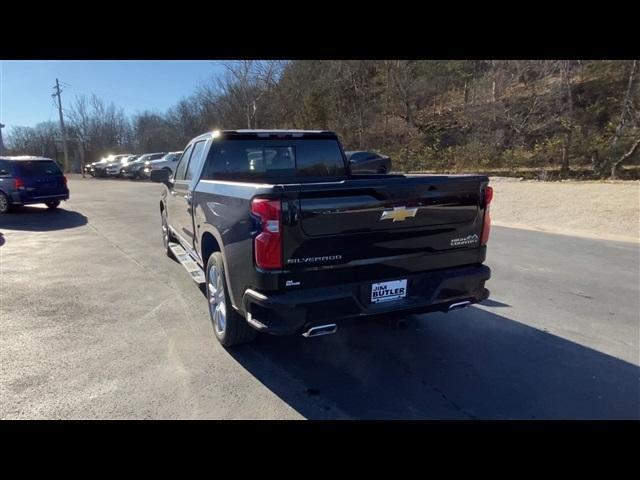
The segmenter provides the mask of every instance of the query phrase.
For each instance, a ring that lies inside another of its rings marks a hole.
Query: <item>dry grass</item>
[[[492,220],[495,225],[534,229],[566,234],[615,240],[640,242],[640,181],[600,182],[582,182],[574,181],[552,182],[521,181],[510,178],[491,177],[491,182],[495,194],[492,206]]]

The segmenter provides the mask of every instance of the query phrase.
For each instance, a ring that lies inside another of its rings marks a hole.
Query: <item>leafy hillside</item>
[[[640,159],[640,67],[637,61],[482,61],[443,61],[368,60],[362,61],[240,61],[227,63],[227,74],[204,84],[166,112],[144,112],[128,120],[118,108],[97,98],[77,97],[68,109],[69,135],[74,142],[76,154],[92,160],[106,152],[178,150],[193,136],[214,128],[318,128],[335,130],[349,149],[372,149],[392,156],[397,170],[452,172],[475,171],[511,173],[545,179],[568,176],[637,178]],[[15,151],[59,156],[59,142],[52,137],[56,125],[42,124],[34,129],[13,129],[8,142]]]

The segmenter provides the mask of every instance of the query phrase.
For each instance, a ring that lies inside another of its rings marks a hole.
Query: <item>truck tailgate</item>
[[[470,175],[466,176],[415,175],[405,176],[368,177],[337,182],[297,185],[295,189],[285,188],[283,200],[284,265],[290,272],[313,271],[331,269],[338,271],[351,267],[355,269],[364,265],[375,265],[377,278],[392,277],[413,271],[420,271],[481,262],[484,258],[484,248],[479,245],[484,213],[482,202],[483,190],[489,182],[486,176]],[[335,281],[326,271],[322,277]]]

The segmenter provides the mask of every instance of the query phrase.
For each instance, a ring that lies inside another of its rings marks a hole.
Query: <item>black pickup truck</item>
[[[352,174],[337,135],[329,131],[263,130],[236,130],[208,133],[193,139],[185,148],[173,177],[165,170],[152,171],[151,180],[165,184],[159,203],[166,254],[176,257],[199,283],[205,283],[215,335],[227,347],[251,341],[259,331],[278,335],[299,333],[311,337],[336,332],[338,322],[365,317],[454,310],[488,298],[485,282],[490,278],[490,269],[483,264],[490,227],[489,206],[493,193],[485,175],[412,175]]]

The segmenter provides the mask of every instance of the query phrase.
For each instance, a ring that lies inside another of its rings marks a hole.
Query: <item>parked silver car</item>
[[[145,173],[149,176],[151,171],[156,170],[165,169],[170,171],[172,177],[175,172],[175,168],[177,165],[183,151],[176,151],[174,152],[170,152],[160,159],[150,161],[149,163],[145,168]]]
[[[120,177],[121,169],[122,168],[135,158],[135,155],[129,154],[114,156],[114,161],[106,166],[106,175],[110,177]]]
[[[142,179],[149,178],[149,171],[145,172],[145,168],[148,167],[150,162],[154,160],[158,160],[165,156],[168,152],[160,152],[156,153],[146,153],[140,156],[127,165],[120,169],[120,173],[123,177],[132,179],[140,178]]]

